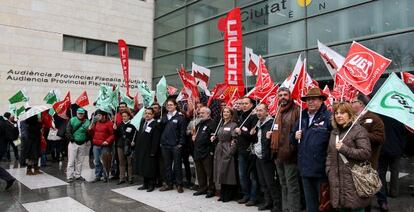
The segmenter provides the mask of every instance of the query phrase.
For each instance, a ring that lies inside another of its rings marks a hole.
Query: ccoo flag
[[[370,111],[384,115],[395,119],[411,128],[414,128],[414,95],[404,82],[399,79],[395,73],[392,73],[371,100],[366,107]]]

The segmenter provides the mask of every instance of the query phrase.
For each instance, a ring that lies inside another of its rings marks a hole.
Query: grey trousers
[[[282,193],[282,205],[283,211],[296,212],[301,212],[300,208],[301,204],[300,199],[301,198],[300,194],[300,190],[298,178],[299,176],[298,170],[296,164],[289,164],[276,162],[276,166],[279,177]]]

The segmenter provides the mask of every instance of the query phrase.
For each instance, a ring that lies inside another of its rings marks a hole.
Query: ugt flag
[[[411,128],[414,128],[414,95],[404,82],[399,79],[395,73],[392,73],[371,100],[366,107],[370,111],[384,115],[395,119]]]
[[[254,76],[258,75],[259,63],[259,56],[255,54],[251,48],[245,47],[245,72],[246,76]]]
[[[414,75],[406,72],[401,72],[401,77],[404,82],[409,85],[414,87]]]
[[[386,58],[379,54],[354,41],[350,48],[348,54],[342,67],[337,74],[344,80],[366,95],[369,95],[372,91],[375,84],[379,78],[391,62],[391,60]]]

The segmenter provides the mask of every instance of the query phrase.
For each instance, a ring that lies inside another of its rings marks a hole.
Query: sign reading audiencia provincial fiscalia
[[[44,85],[48,83],[54,85],[65,85],[80,86],[78,85],[98,87],[102,84],[109,85],[120,85],[122,88],[125,84],[121,74],[119,78],[114,76],[109,77],[98,75],[94,75],[67,73],[61,73],[59,72],[55,73],[38,71],[26,70],[20,70],[10,69],[6,74],[5,78],[6,82],[9,81],[28,83],[38,83]],[[135,88],[139,80],[137,79],[130,79],[130,86],[132,89]]]

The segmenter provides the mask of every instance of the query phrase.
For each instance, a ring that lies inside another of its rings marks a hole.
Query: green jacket
[[[79,120],[77,117],[72,117],[67,125],[66,131],[66,135],[67,139],[71,142],[75,142],[76,144],[81,145],[85,143],[89,138],[88,133],[88,128],[90,124],[90,122],[87,118],[83,121]]]

